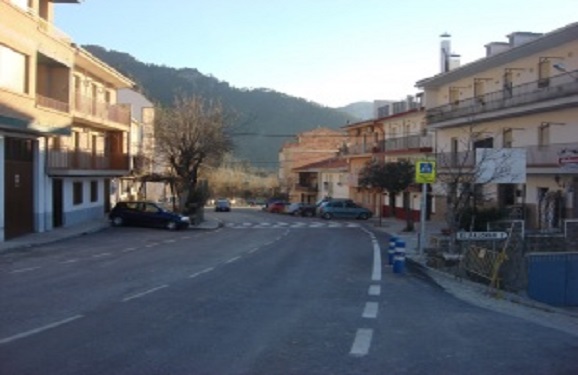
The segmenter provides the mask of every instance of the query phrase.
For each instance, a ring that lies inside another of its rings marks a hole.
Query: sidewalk
[[[448,292],[459,298],[484,307],[527,318],[529,316],[538,323],[545,324],[544,319],[553,320],[549,324],[555,324],[557,329],[561,326],[574,332],[578,336],[578,307],[558,307],[549,305],[533,300],[522,294],[518,294],[501,291],[492,294],[488,286],[467,280],[431,267],[427,266],[425,257],[418,253],[419,223],[416,223],[414,232],[403,232],[407,225],[404,220],[392,218],[382,218],[379,226],[379,218],[372,218],[371,222],[373,229],[403,239],[406,244],[406,261],[410,267],[414,267],[426,275]],[[426,240],[432,233],[439,233],[441,229],[445,227],[444,223],[426,222]],[[387,250],[388,243],[382,245],[382,252]]]
[[[76,237],[99,231],[109,227],[110,223],[108,219],[103,217],[103,218],[67,227],[57,228],[53,230],[39,233],[32,233],[2,242],[0,242],[0,254],[18,249],[38,246],[55,242],[69,238]],[[191,226],[188,230],[214,230],[220,227],[222,224],[216,220],[208,219],[195,226]]]

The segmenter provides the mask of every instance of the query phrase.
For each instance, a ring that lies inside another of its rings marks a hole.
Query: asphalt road
[[[456,299],[416,272],[395,276],[379,257],[386,251],[386,237],[358,221],[331,221],[283,216],[251,210],[234,210],[230,213],[209,213],[223,220],[224,227],[216,231],[169,231],[140,228],[116,228],[17,253],[0,255],[0,374],[378,374],[578,374],[578,337],[478,307]]]

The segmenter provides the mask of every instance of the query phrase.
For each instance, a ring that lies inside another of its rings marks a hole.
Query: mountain
[[[361,102],[355,102],[343,107],[337,108],[337,110],[341,111],[351,116],[360,120],[366,120],[370,119],[374,117],[374,102],[363,101]]]
[[[283,143],[292,139],[295,134],[319,127],[338,129],[350,122],[354,122],[358,119],[340,110],[322,106],[316,103],[264,88],[254,89],[235,88],[228,83],[206,75],[193,68],[175,68],[152,64],[143,63],[127,53],[110,50],[94,45],[84,45],[85,49],[137,83],[139,91],[153,102],[171,106],[176,94],[197,95],[206,98],[220,99],[225,107],[236,113],[238,117],[234,132],[242,134],[235,137],[235,156],[252,163],[256,167],[274,169],[278,168],[278,152]]]

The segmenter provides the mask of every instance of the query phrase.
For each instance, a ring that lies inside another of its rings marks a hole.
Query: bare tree
[[[227,114],[219,101],[207,100],[197,96],[189,97],[177,96],[172,107],[162,107],[158,109],[155,121],[155,134],[157,145],[157,156],[161,159],[160,162],[168,165],[174,178],[175,191],[179,204],[179,209],[184,212],[191,213],[195,206],[199,206],[204,204],[197,191],[200,168],[203,164],[209,161],[215,164],[228,152],[232,149],[233,144],[228,131],[231,125],[231,116]]]

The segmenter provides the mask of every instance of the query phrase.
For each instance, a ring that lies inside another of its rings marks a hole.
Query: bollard
[[[394,257],[393,266],[393,271],[394,273],[403,274],[405,269],[405,242],[401,239],[397,239]]]
[[[393,265],[394,257],[395,250],[396,246],[397,237],[393,236],[391,236],[389,241],[388,256],[388,265]]]

